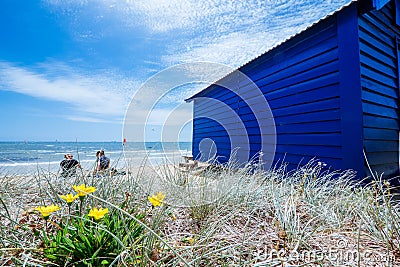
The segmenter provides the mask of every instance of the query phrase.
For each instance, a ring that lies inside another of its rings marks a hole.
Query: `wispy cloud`
[[[203,31],[196,31],[196,34],[187,38],[177,39],[169,45],[168,52],[162,58],[166,64],[172,64],[196,61],[210,61],[225,64],[236,68],[251,60],[287,39],[303,30],[348,2],[350,0],[322,1],[313,1],[302,0],[298,1],[268,1],[258,2],[250,1],[240,4],[232,4],[218,9],[213,13],[202,21],[198,21],[202,24]]]
[[[93,1],[81,0],[70,1],[48,0],[50,6],[71,10],[72,6],[89,9],[93,12],[94,21],[105,20],[114,20],[115,24],[127,31],[134,29],[146,29],[145,38],[160,38],[168,44],[168,50],[159,56],[165,67],[179,63],[203,60],[226,64],[236,68],[298,32],[350,1],[351,0],[290,0],[240,1],[218,0],[155,0],[139,1],[129,0],[125,1],[105,0],[96,1],[96,6]]]
[[[84,120],[94,122],[99,122],[113,118],[119,118],[123,116],[128,104],[134,89],[138,87],[138,83],[118,77],[114,77],[113,73],[85,74],[63,64],[42,64],[34,68],[20,67],[7,62],[0,62],[0,90],[6,90],[28,95],[34,97],[66,103],[72,107],[78,112],[89,116],[82,116],[70,117],[70,119],[77,120]],[[87,119],[91,116],[95,117],[91,119]],[[99,117],[103,119],[95,118]]]

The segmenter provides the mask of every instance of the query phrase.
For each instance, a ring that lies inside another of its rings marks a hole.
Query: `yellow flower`
[[[57,205],[52,205],[48,206],[40,206],[34,209],[39,211],[44,219],[47,219],[50,215],[52,213],[59,210],[61,208]]]
[[[78,186],[74,185],[73,188],[76,192],[77,192],[79,197],[83,197],[87,194],[92,193],[97,190],[96,189],[96,188],[92,186],[88,187],[85,186],[85,184],[83,184]]]
[[[151,203],[153,207],[161,206],[165,197],[165,194],[161,193],[163,192],[158,192],[157,195],[154,195],[154,194],[150,197],[149,195],[148,199]]]
[[[60,195],[60,198],[64,199],[68,204],[72,203],[73,201],[79,197],[79,195],[77,195],[73,196],[72,194],[69,194],[65,195]]]
[[[92,208],[89,212],[88,216],[90,217],[94,217],[95,220],[98,220],[103,218],[105,214],[109,213],[108,212],[108,208],[103,209],[103,208],[98,209],[96,208]]]

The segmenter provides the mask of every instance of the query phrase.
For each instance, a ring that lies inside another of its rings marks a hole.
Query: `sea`
[[[59,164],[63,160],[66,153],[71,153],[80,163],[83,169],[89,170],[94,168],[96,159],[95,153],[100,150],[104,150],[106,156],[110,158],[111,162],[111,166],[117,169],[124,169],[128,167],[136,167],[144,165],[176,164],[181,161],[183,156],[190,156],[192,146],[191,142],[128,142],[124,143],[120,142],[61,142],[57,141],[51,142],[34,142],[20,141],[18,142],[0,142],[0,176],[9,175],[27,175],[45,171],[53,173],[57,173],[60,169]]]

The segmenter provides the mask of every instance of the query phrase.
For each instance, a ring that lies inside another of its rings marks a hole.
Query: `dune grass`
[[[400,262],[400,214],[397,190],[390,182],[376,177],[367,183],[355,181],[353,171],[331,172],[323,171],[323,164],[313,161],[295,171],[287,172],[284,166],[267,171],[262,171],[251,165],[238,169],[228,164],[199,172],[184,172],[164,165],[156,169],[144,168],[134,172],[128,170],[125,176],[94,178],[85,174],[67,180],[58,178],[56,174],[40,170],[33,176],[23,177],[4,173],[0,179],[0,266],[64,266],[46,256],[46,244],[43,236],[56,236],[60,228],[67,229],[66,219],[72,218],[67,204],[58,196],[73,192],[72,186],[84,183],[95,187],[96,191],[85,196],[83,212],[79,215],[79,201],[73,207],[72,216],[83,220],[82,224],[99,234],[109,235],[108,247],[115,248],[94,265],[90,260],[71,258],[63,264],[67,266],[289,266],[398,266]],[[50,216],[49,222],[45,222],[34,208],[40,205],[59,205],[61,209]],[[110,210],[103,221],[94,222],[84,213],[92,207],[102,207]],[[152,207],[147,196],[161,191],[167,195],[161,207]],[[139,229],[134,236],[131,230],[135,227]]]

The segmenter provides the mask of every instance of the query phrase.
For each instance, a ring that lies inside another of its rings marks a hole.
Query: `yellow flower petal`
[[[161,206],[164,200],[166,195],[161,192],[158,192],[157,195],[153,195],[148,197],[148,199],[151,203],[153,206],[154,207]]]
[[[46,218],[50,216],[50,214],[54,212],[59,210],[61,208],[57,205],[52,205],[48,206],[40,206],[34,209],[40,212],[43,218]]]
[[[108,208],[103,209],[103,208],[98,209],[96,207],[92,208],[89,212],[88,216],[91,217],[92,217],[96,220],[102,219],[105,215],[106,214],[108,213]]]
[[[79,197],[82,197],[86,195],[87,194],[92,193],[97,190],[96,189],[96,188],[92,186],[88,187],[85,186],[85,184],[84,184],[77,186],[78,185],[74,185],[73,188],[78,194]]]
[[[60,195],[60,198],[64,199],[67,203],[72,203],[73,201],[79,197],[79,195],[75,195],[75,196],[71,194],[66,194],[68,195]]]

